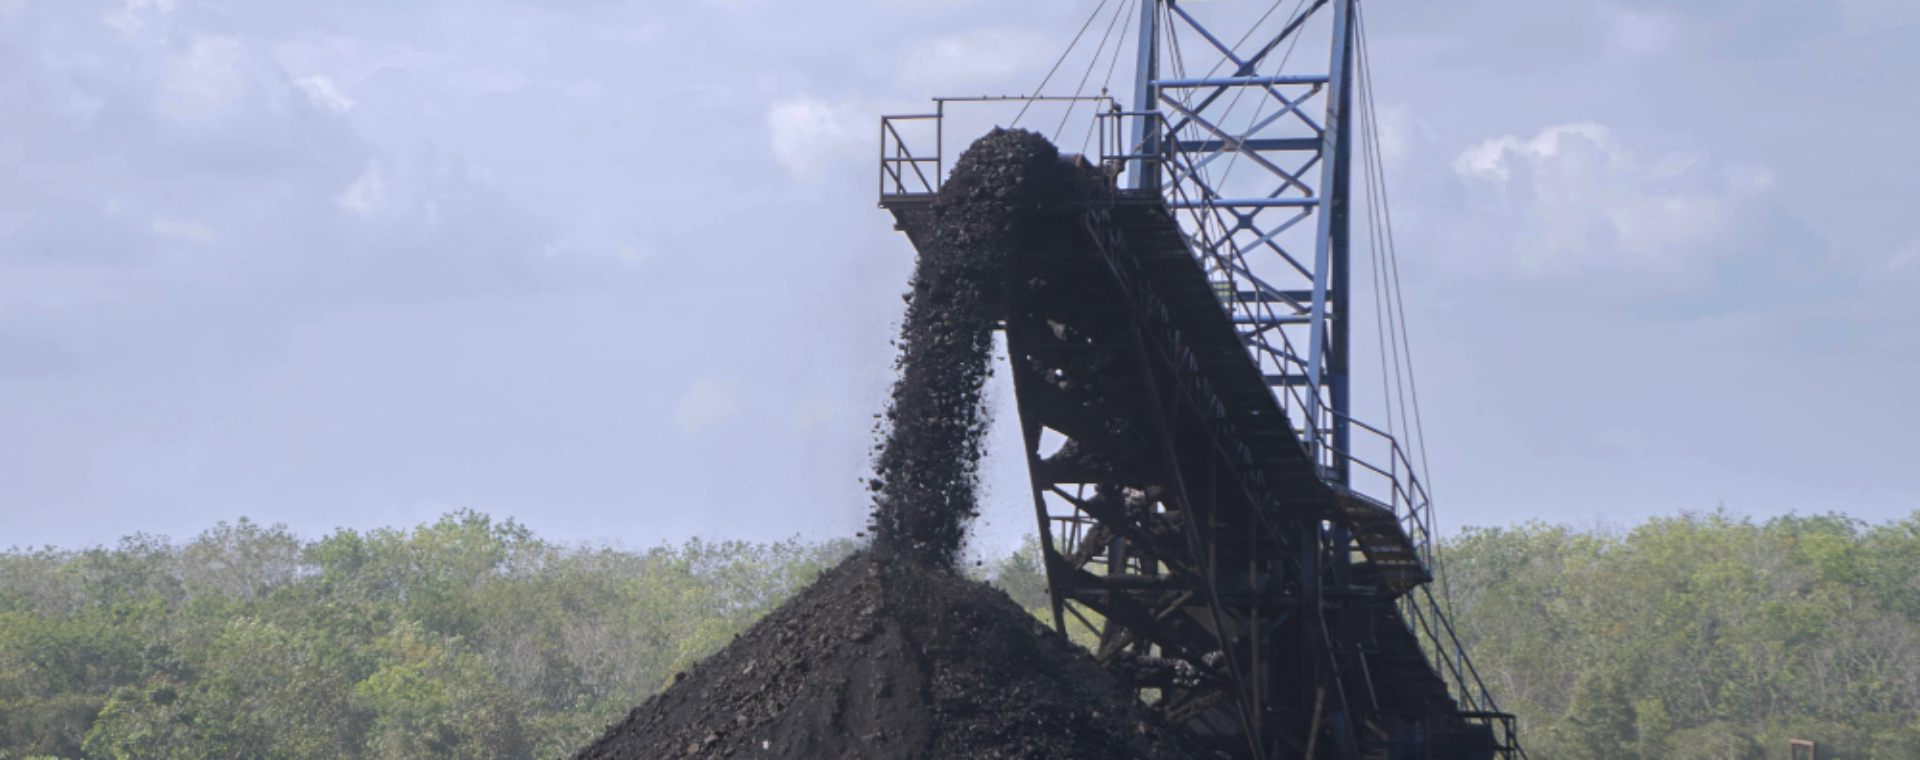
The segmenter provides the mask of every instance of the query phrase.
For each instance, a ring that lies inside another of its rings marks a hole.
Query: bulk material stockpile
[[[640,707],[577,756],[581,760],[693,757],[820,758],[1146,758],[1173,760],[1198,757],[1087,655],[1023,611],[1001,592],[963,578],[952,568],[976,509],[976,471],[986,419],[980,396],[990,369],[993,323],[1003,308],[1010,263],[1040,245],[1063,200],[1087,192],[1088,175],[1065,162],[1046,140],[1029,132],[997,130],[975,143],[960,159],[934,208],[936,232],[919,259],[899,344],[898,372],[874,469],[873,548],[855,555]]]

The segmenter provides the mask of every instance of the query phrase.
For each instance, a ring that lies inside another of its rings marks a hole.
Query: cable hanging
[[[1052,140],[1057,144],[1078,103],[1078,99],[1083,95],[1087,84],[1096,70],[1118,23],[1128,7],[1128,3],[1124,0],[1115,9],[1098,46],[1094,50],[1087,67],[1073,94],[1073,99],[1068,101],[1067,106],[1058,125],[1052,134]],[[1116,57],[1119,50],[1124,47],[1124,38],[1115,44]]]
[[[1088,17],[1067,47],[1049,70],[1038,86],[1026,99],[1024,104],[1009,126],[1016,126],[1053,78],[1110,1],[1102,0]]]
[[[1137,14],[1139,2],[1151,2],[1155,0],[1133,0],[1133,4],[1124,8],[1120,12],[1124,14],[1126,19],[1122,27],[1118,43],[1114,47],[1109,63],[1108,70],[1100,91],[1103,98],[1108,96],[1121,54],[1125,48],[1125,41],[1133,27],[1134,18]],[[1094,134],[1099,124],[1098,113],[1089,122],[1089,127],[1081,148],[1082,155],[1086,153],[1092,143]]]

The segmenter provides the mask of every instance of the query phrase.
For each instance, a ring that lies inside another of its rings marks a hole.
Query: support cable
[[[1115,10],[1098,45],[1093,52],[1086,69],[1073,94],[1073,100],[1069,100],[1065,111],[1058,125],[1051,136],[1052,141],[1058,145],[1059,136],[1064,130],[1078,103],[1078,98],[1083,95],[1086,85],[1097,68],[1119,21],[1127,7],[1127,0],[1122,0]],[[1115,44],[1116,54],[1125,44]]]
[[[1386,176],[1383,168],[1378,173],[1379,194],[1385,235],[1385,251],[1392,279],[1395,302],[1399,305],[1397,327],[1400,334],[1399,343],[1406,362],[1407,382],[1414,422],[1413,433],[1416,438],[1423,478],[1430,477],[1417,385],[1417,375],[1413,367],[1411,344],[1404,307],[1404,290],[1399,273],[1397,249]],[[1360,51],[1365,98],[1369,111],[1376,111],[1371,60],[1366,44],[1367,32],[1363,12],[1356,12],[1356,30],[1361,40]],[[1384,162],[1377,140],[1378,121],[1374,120],[1376,134],[1376,162],[1383,167]]]
[[[1391,365],[1387,353],[1387,329],[1389,322],[1385,315],[1385,302],[1388,297],[1384,280],[1379,215],[1379,205],[1376,188],[1370,169],[1364,174],[1367,194],[1368,245],[1370,278],[1373,290],[1376,321],[1376,341],[1381,369],[1379,376],[1382,387],[1382,400],[1387,431],[1390,438],[1398,435],[1394,421],[1394,399],[1391,388],[1391,381],[1385,369]],[[1371,138],[1372,109],[1364,107],[1359,109],[1363,138]],[[1363,145],[1363,154],[1370,164],[1371,154]]]
[[[1430,479],[1431,471],[1428,461],[1428,448],[1424,435],[1424,428],[1417,386],[1417,375],[1414,369],[1410,335],[1408,331],[1404,305],[1401,306],[1399,324],[1400,340],[1407,366],[1407,379],[1414,421],[1414,432],[1420,458],[1423,479]],[[1387,251],[1397,299],[1404,300],[1404,290],[1400,278],[1396,244],[1392,222],[1391,209],[1387,202],[1388,188],[1384,172],[1380,179],[1380,189],[1387,242]],[[1370,57],[1367,68],[1368,86],[1368,98],[1372,99],[1371,68]],[[1366,31],[1363,17],[1358,30],[1364,40]],[[1431,482],[1428,487],[1431,502]]]
[[[1371,84],[1370,56],[1366,52],[1364,39],[1359,32],[1359,14],[1355,13],[1356,56],[1359,90],[1356,100],[1361,110],[1363,171],[1370,205],[1376,206],[1383,223],[1375,234],[1379,234],[1383,263],[1390,267],[1396,266],[1390,240],[1391,232],[1386,227],[1387,202],[1384,196],[1384,161],[1379,134],[1378,110]],[[1405,323],[1404,302],[1395,282],[1387,279],[1384,302],[1389,329],[1386,334],[1393,364],[1382,367],[1383,376],[1390,368],[1397,405],[1391,399],[1387,410],[1389,431],[1397,430],[1394,417],[1398,416],[1397,431],[1413,432],[1408,417],[1407,373],[1402,360],[1404,344],[1402,330],[1397,329]]]
[[[1129,37],[1139,2],[1152,2],[1156,0],[1134,0],[1133,4],[1120,10],[1126,16],[1119,38],[1122,42],[1115,45],[1111,56],[1107,73],[1101,88],[1101,94],[1103,98],[1108,95],[1117,69],[1117,64],[1125,47],[1124,41]],[[1097,112],[1091,121],[1080,152],[1084,155],[1092,143],[1094,134],[1098,128],[1100,120]]]
[[[1423,480],[1429,469],[1410,342],[1404,303],[1404,290],[1400,276],[1381,145],[1378,136],[1378,120],[1370,58],[1367,52],[1364,18],[1356,5],[1356,33],[1359,37],[1363,107],[1370,115],[1365,119],[1370,133],[1369,161],[1371,165],[1369,185],[1377,185],[1377,192],[1370,191],[1370,197],[1377,197],[1384,236],[1383,252],[1387,270],[1381,274],[1391,296],[1390,311],[1398,314],[1389,327],[1396,334],[1396,360],[1405,357],[1405,380],[1412,403],[1403,398],[1401,413],[1404,425],[1406,406],[1411,406],[1415,439]],[[1451,620],[1455,615],[1449,574],[1444,571],[1444,553],[1429,549],[1429,564],[1439,577],[1441,589],[1438,600],[1430,587],[1422,586],[1420,591],[1431,611],[1431,621],[1416,613],[1437,655],[1454,676],[1459,689],[1459,700],[1477,711],[1495,712],[1499,709],[1480,674],[1468,656]],[[1428,533],[1433,536],[1438,526],[1430,484],[1426,489]],[[1515,742],[1507,747],[1510,757],[1527,758],[1527,752]]]
[[[1386,176],[1383,169],[1379,174],[1378,180],[1384,232],[1386,233],[1385,250],[1399,314],[1397,326],[1400,337],[1398,343],[1405,358],[1408,390],[1414,426],[1412,430],[1419,459],[1421,478],[1426,487],[1429,509],[1430,531],[1437,531],[1437,518],[1431,506],[1433,499],[1428,449],[1424,434],[1424,426],[1417,386],[1417,374],[1414,369],[1411,342],[1404,308],[1404,292],[1399,271],[1396,240],[1392,220]],[[1375,110],[1371,60],[1366,46],[1367,32],[1363,13],[1356,13],[1357,30],[1362,42],[1360,49],[1365,86],[1364,90],[1369,110]],[[1451,593],[1444,593],[1451,606]],[[1443,579],[1443,593],[1448,585]]]
[[[1090,15],[1035,90],[1030,94],[1009,126],[1017,126],[1020,120],[1045,89],[1047,85],[1076,47],[1110,0],[1102,0]]]

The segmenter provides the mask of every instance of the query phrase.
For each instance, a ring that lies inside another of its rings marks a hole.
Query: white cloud
[[[362,216],[369,216],[384,204],[387,196],[387,184],[377,163],[369,164],[362,175],[335,200],[341,208]]]
[[[1377,109],[1374,115],[1380,143],[1380,154],[1385,163],[1396,164],[1407,156],[1416,137],[1426,137],[1426,125],[1416,122],[1410,108],[1404,105],[1386,105]]]
[[[1530,274],[1561,274],[1592,270],[1619,270],[1645,274],[1698,275],[1717,258],[1734,254],[1743,236],[1752,233],[1741,224],[1752,201],[1772,189],[1771,170],[1752,166],[1716,167],[1702,155],[1670,153],[1649,159],[1626,147],[1608,127],[1590,122],[1551,126],[1529,137],[1503,136],[1474,145],[1457,155],[1452,169],[1468,190],[1469,218],[1463,221],[1478,233],[1473,249]]]
[[[145,23],[143,16],[149,13],[157,15],[171,13],[176,7],[175,0],[125,0],[123,6],[118,10],[108,14],[104,19],[106,24],[126,34],[134,34],[144,27]],[[9,8],[12,4],[0,4],[0,8]]]
[[[767,120],[772,149],[776,158],[790,173],[803,178],[816,176],[829,166],[859,160],[864,152],[872,149],[873,129],[867,127],[871,117],[860,109],[807,96],[798,96],[777,101],[768,109]]]
[[[929,39],[909,50],[902,59],[897,76],[902,84],[918,90],[935,91],[1000,83],[1016,77],[1026,77],[1043,70],[1057,42],[1037,32],[1026,30],[986,29],[962,32]]]
[[[1775,174],[1770,167],[1758,165],[1741,165],[1727,168],[1724,173],[1726,185],[1737,194],[1752,195],[1771,190],[1775,183]]]
[[[185,53],[171,58],[167,63],[162,85],[163,107],[174,115],[189,117],[224,111],[232,107],[245,95],[248,88],[248,78],[241,68],[243,50],[239,39],[217,35],[202,35],[196,37]]]
[[[312,75],[294,79],[294,85],[304,93],[315,106],[323,110],[343,113],[354,107],[355,101],[340,92],[331,78],[321,75]]]
[[[1920,281],[1920,239],[1916,239],[1897,251],[1886,259],[1883,269],[1884,273],[1894,279],[1902,281],[1915,280]]]
[[[712,380],[702,379],[694,383],[683,396],[678,406],[676,417],[677,426],[683,432],[691,433],[700,431],[731,418],[738,413],[738,406],[733,389],[729,386]]]
[[[321,75],[337,90],[354,90],[379,75],[412,73],[446,65],[455,59],[447,55],[431,52],[409,45],[338,36],[304,37],[275,44],[272,48],[272,57],[282,70],[297,80],[315,75]]]

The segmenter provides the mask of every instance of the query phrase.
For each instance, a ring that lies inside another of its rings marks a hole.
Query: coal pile
[[[1011,260],[1045,242],[1042,218],[1066,196],[1091,186],[1085,172],[1066,163],[1046,140],[1032,133],[995,130],[962,155],[936,206],[934,239],[923,242],[900,339],[896,381],[875,463],[872,549],[853,556],[644,704],[577,755],[577,760],[700,757],[912,759],[1055,758],[1174,760],[1199,757],[1084,652],[1022,610],[1003,593],[959,576],[952,567],[976,508],[976,469],[986,420],[980,396],[989,371],[993,324],[1004,306]]]
[[[863,553],[844,563],[644,705],[577,756],[577,760],[696,757],[860,760],[1035,758],[1184,760],[1193,757],[1163,725],[1082,651],[1036,621],[1001,592],[944,571]]]

